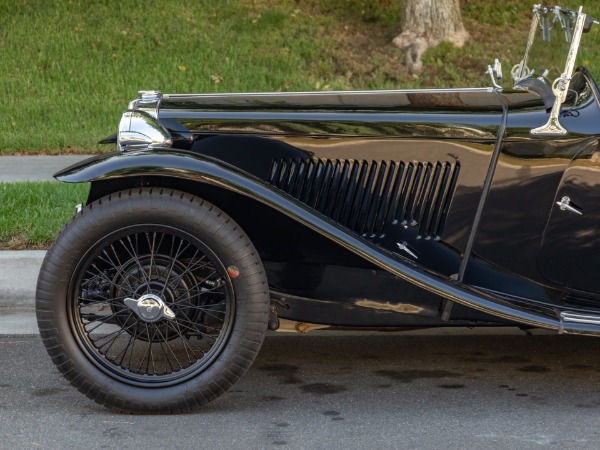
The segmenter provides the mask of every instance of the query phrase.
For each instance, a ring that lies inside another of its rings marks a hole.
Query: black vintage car
[[[89,198],[56,238],[43,263],[37,287],[37,314],[41,335],[52,360],[74,386],[93,400],[117,410],[140,413],[196,410],[228,390],[252,364],[268,328],[307,331],[313,328],[404,329],[457,326],[503,326],[539,327],[565,333],[600,334],[600,286],[595,273],[600,264],[600,90],[585,68],[574,68],[581,36],[595,23],[581,11],[535,6],[525,57],[511,69],[512,84],[504,87],[499,62],[489,67],[492,88],[208,95],[167,94],[143,90],[123,114],[117,134],[102,141],[117,144],[117,152],[96,157],[57,173],[56,179],[69,183],[91,182]]]

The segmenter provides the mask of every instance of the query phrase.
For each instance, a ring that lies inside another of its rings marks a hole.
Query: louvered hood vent
[[[364,236],[371,237],[382,236],[389,225],[399,223],[407,227],[418,227],[419,237],[437,239],[441,236],[447,214],[456,185],[461,165],[448,163],[368,161],[315,159],[275,159],[271,168],[269,182],[337,222]]]

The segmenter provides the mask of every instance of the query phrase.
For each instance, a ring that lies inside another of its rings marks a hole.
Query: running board
[[[591,335],[600,336],[600,315],[583,314],[567,312],[560,312],[560,319],[559,334],[568,334]]]

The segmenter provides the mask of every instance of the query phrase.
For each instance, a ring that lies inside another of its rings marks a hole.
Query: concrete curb
[[[39,271],[46,252],[39,249],[39,251],[0,251],[0,308],[34,308],[36,283]]]

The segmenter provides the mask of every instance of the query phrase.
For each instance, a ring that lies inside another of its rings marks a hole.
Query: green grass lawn
[[[483,75],[484,68],[496,57],[503,58],[506,70],[522,57],[532,3],[519,0],[492,2],[485,0],[465,0],[461,1],[464,23],[473,38],[465,48],[457,49],[445,44],[426,52],[424,72],[418,76],[409,75],[401,63],[402,55],[390,42],[399,31],[400,0],[173,0],[169,2],[154,0],[0,0],[0,52],[2,59],[0,90],[3,94],[0,110],[0,153],[30,152],[61,153],[101,150],[94,142],[114,132],[121,113],[139,89],[158,89],[164,92],[200,92],[396,88],[418,87],[479,86],[489,83]],[[584,39],[582,61],[588,61],[592,73],[600,74],[600,34],[596,30]],[[600,18],[600,5],[587,0],[587,12]],[[568,0],[564,4],[573,7],[579,2]]]
[[[75,205],[85,202],[89,188],[88,184],[68,184],[49,181],[42,182],[0,183],[0,249],[28,249],[45,248],[54,238],[60,229],[75,212]]]
[[[164,92],[199,92],[295,91],[341,89],[395,89],[419,87],[461,87],[490,85],[483,69],[497,57],[502,59],[506,71],[523,56],[533,2],[518,0],[461,0],[464,24],[473,39],[461,50],[445,44],[429,50],[424,56],[425,70],[418,76],[409,74],[401,63],[402,55],[390,42],[399,32],[400,0],[173,0],[169,2],[154,0],[0,0],[0,91],[3,95],[0,110],[0,154],[97,152],[114,148],[94,144],[101,138],[115,132],[121,113],[139,89],[158,89]],[[0,248],[44,248],[73,213],[73,206],[86,200],[87,186],[46,183],[0,183]],[[579,59],[600,79],[600,33],[597,27],[584,37]],[[584,1],[587,14],[600,18],[600,2]],[[566,0],[560,4],[576,9],[580,1]]]

